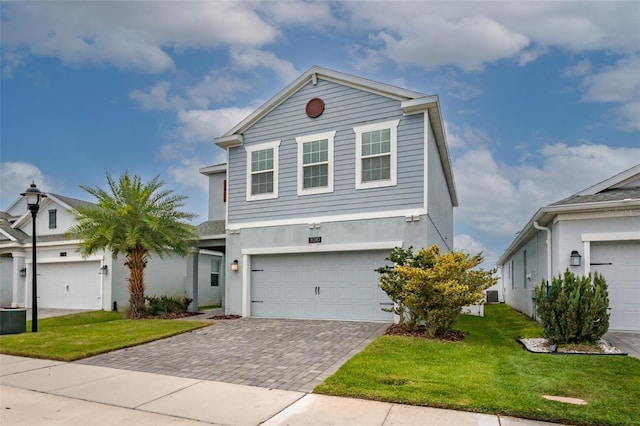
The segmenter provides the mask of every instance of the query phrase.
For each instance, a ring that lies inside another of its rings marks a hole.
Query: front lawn
[[[518,337],[541,337],[541,327],[505,305],[487,305],[485,309],[485,317],[460,316],[456,328],[469,333],[463,342],[448,342],[396,336],[380,336],[362,352],[351,359],[314,391],[323,394],[354,397],[407,404],[446,408],[583,425],[640,425],[640,360],[625,356],[533,354],[524,350],[514,339]],[[584,399],[588,405],[573,405],[545,400],[542,395],[566,396]]]
[[[121,313],[98,311],[42,319],[38,321],[38,332],[17,334],[0,336],[0,353],[11,355],[67,361],[72,361],[98,354],[141,344],[200,328],[212,324],[208,322],[152,319],[133,320],[125,319]],[[31,328],[30,321],[27,321],[27,331]]]

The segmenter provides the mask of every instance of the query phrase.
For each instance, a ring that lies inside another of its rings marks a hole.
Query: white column
[[[26,252],[12,252],[11,254],[13,259],[12,294],[12,300],[11,307],[15,308],[20,306],[24,306],[24,298],[21,304],[19,298],[21,293],[26,299],[25,291],[24,290],[26,285],[26,276],[24,277],[20,276],[20,271],[26,267],[25,262]],[[19,291],[22,289],[23,291]]]

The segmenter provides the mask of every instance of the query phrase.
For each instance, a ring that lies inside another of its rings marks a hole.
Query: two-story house
[[[42,201],[36,220],[37,268],[37,299],[39,308],[76,309],[98,310],[127,309],[129,298],[127,286],[129,273],[122,256],[114,259],[109,251],[100,251],[86,258],[80,254],[81,241],[65,235],[75,223],[78,207],[93,205],[89,202],[56,194],[48,194]],[[219,247],[217,240],[211,238],[215,223],[206,222],[198,226],[200,241],[209,248],[194,249],[194,255],[184,258],[176,254],[168,254],[161,259],[152,254],[145,271],[146,295],[194,296],[198,299],[194,306],[217,304],[221,302],[220,270],[222,253],[214,250]],[[4,212],[0,212],[0,307],[32,307],[32,217],[27,208],[25,197],[21,196]]]
[[[210,178],[213,197],[209,208],[216,211],[209,219],[226,219],[225,302],[226,313],[262,317],[392,321],[393,315],[380,309],[393,304],[378,286],[378,274],[373,270],[383,265],[392,248],[398,246],[420,248],[437,244],[444,250],[453,249],[453,207],[457,206],[457,198],[438,97],[420,93],[314,66],[225,134],[216,139],[216,144],[227,151],[227,164],[202,168],[201,172]]]

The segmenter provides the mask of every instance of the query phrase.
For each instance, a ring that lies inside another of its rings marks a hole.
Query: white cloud
[[[19,194],[25,191],[33,181],[35,182],[39,189],[45,192],[55,192],[61,190],[61,185],[43,174],[41,170],[33,164],[24,162],[2,162],[0,165],[0,207],[5,208],[19,198]]]
[[[581,2],[533,2],[529,1],[511,2],[408,2],[394,2],[393,9],[383,2],[347,2],[342,5],[350,12],[351,27],[369,32],[376,37],[371,49],[384,55],[402,66],[415,65],[429,69],[442,65],[455,65],[467,71],[477,71],[483,69],[484,65],[502,59],[514,58],[522,65],[533,61],[551,46],[573,52],[595,51],[602,50],[623,55],[634,54],[640,45],[640,33],[637,29],[640,2],[591,2],[586,5]],[[371,52],[367,52],[367,57],[376,56]]]
[[[385,54],[401,66],[416,65],[429,69],[448,64],[454,64],[466,71],[480,71],[486,63],[514,56],[529,44],[528,38],[510,30],[498,22],[485,16],[465,17],[456,21],[437,15],[422,15],[409,19],[407,29],[399,29],[397,37],[386,31],[381,31],[378,36],[385,44]]]
[[[133,90],[130,94],[131,99],[139,103],[142,108],[146,110],[160,110],[181,108],[184,102],[179,96],[169,96],[169,91],[172,84],[167,81],[161,81],[152,86],[146,91],[138,89]]]
[[[247,91],[252,87],[247,82],[233,77],[233,73],[225,73],[219,70],[214,70],[205,75],[199,83],[187,89],[186,92],[191,105],[200,108],[206,108],[214,101],[220,102],[234,99],[237,92],[243,92]]]
[[[195,110],[181,111],[178,113],[179,131],[183,139],[189,142],[213,142],[213,139],[224,134],[248,115],[253,112],[253,108],[241,108],[232,107],[213,110]]]
[[[201,157],[192,157],[190,158],[182,158],[179,163],[179,166],[172,166],[168,168],[168,172],[175,181],[187,187],[193,187],[206,192],[208,191],[208,181],[207,177],[199,173],[199,169],[209,164],[204,163]]]
[[[454,237],[454,249],[462,251],[471,255],[474,255],[481,252],[483,253],[484,260],[480,267],[486,270],[494,269],[496,263],[499,258],[498,254],[494,251],[487,248],[481,243],[477,241],[471,236],[467,234],[460,234],[455,236]]]
[[[21,51],[33,55],[58,58],[65,64],[107,64],[121,68],[130,68],[145,72],[154,73],[174,69],[174,63],[169,53],[175,49],[207,48],[230,45],[237,46],[260,46],[274,41],[278,35],[277,29],[265,22],[259,15],[254,2],[74,2],[52,1],[48,2],[20,2],[3,4],[3,51],[8,52]],[[12,71],[18,63],[9,63],[8,73]]]
[[[277,24],[303,26],[307,28],[317,28],[329,25],[337,25],[337,19],[332,15],[331,6],[329,3],[315,1],[311,2],[307,1],[269,1],[262,3],[261,8],[266,15],[268,21]]]
[[[569,77],[584,76],[590,73],[592,68],[592,63],[587,58],[578,62],[574,65],[565,69],[564,71],[564,75]]]
[[[604,145],[586,144],[571,146],[561,143],[546,145],[535,154],[539,165],[525,163],[518,165],[498,164],[491,153],[484,146],[470,150],[456,160],[453,165],[460,206],[455,213],[457,221],[486,235],[498,238],[512,236],[528,221],[538,208],[560,200],[637,164],[640,157],[640,147],[612,147]]]
[[[273,52],[260,50],[253,48],[236,48],[231,50],[231,59],[235,68],[246,70],[248,69],[265,68],[273,70],[284,83],[289,83],[297,77],[299,73],[295,69],[291,62],[278,58]]]

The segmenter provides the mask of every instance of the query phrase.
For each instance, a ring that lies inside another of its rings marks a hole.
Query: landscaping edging
[[[564,355],[606,355],[627,356],[628,354],[619,350],[604,339],[600,339],[599,343],[604,352],[593,352],[571,351],[557,351],[553,352],[548,349],[540,349],[540,342],[542,340],[547,341],[547,339],[541,338],[526,339],[520,338],[514,339],[526,350],[529,352],[539,354]]]

